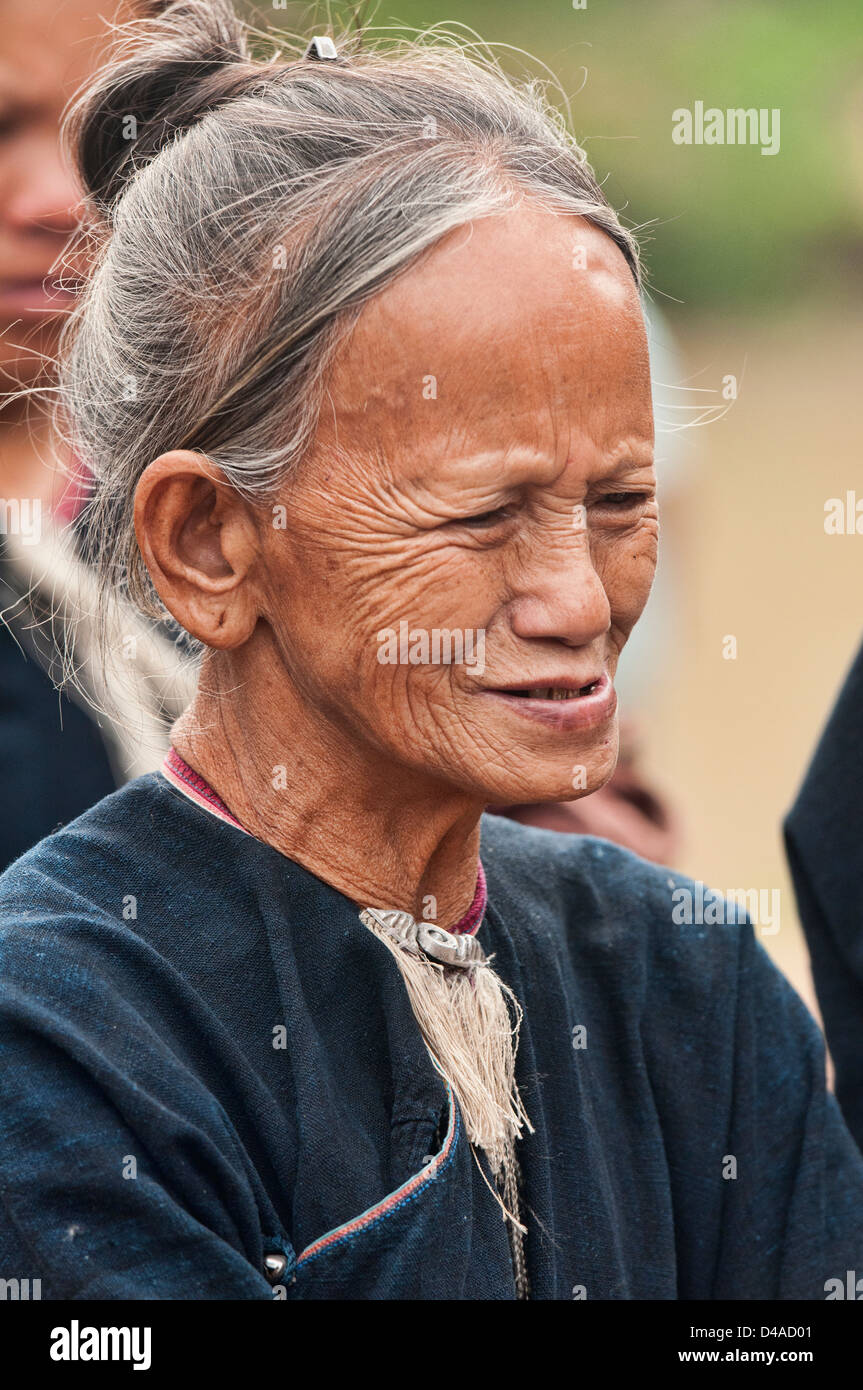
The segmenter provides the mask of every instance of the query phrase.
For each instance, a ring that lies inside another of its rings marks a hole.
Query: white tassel
[[[474,937],[455,935],[413,919],[408,913],[367,909],[360,914],[362,920],[392,952],[404,979],[411,1006],[434,1065],[454,1089],[470,1143],[483,1151],[505,1200],[492,1190],[505,1216],[522,1236],[527,1231],[518,1218],[518,1169],[515,1144],[523,1129],[534,1132],[522,1102],[515,1078],[515,1057],[523,1012],[515,995],[495,973]],[[507,1000],[513,1005],[514,1023],[510,1017]],[[435,961],[430,951],[442,958]]]

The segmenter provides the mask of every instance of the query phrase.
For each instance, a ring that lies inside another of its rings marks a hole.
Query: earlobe
[[[137,540],[158,595],[170,613],[190,634],[208,646],[225,649],[242,645],[252,635],[258,616],[253,569],[258,550],[257,525],[250,504],[227,483],[218,468],[206,456],[178,449],[159,457],[142,474],[135,493],[134,523]]]

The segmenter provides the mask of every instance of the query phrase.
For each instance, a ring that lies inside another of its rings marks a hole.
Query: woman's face
[[[616,758],[616,700],[612,682],[621,649],[647,598],[655,567],[658,531],[648,353],[637,293],[625,260],[609,238],[577,217],[523,209],[458,230],[367,306],[337,360],[313,453],[285,488],[266,539],[266,616],[274,633],[274,660],[323,718],[394,768],[415,770],[494,803],[565,799],[596,788],[611,776]]]

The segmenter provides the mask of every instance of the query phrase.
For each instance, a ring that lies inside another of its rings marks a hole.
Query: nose
[[[30,149],[27,158],[22,160],[3,192],[3,219],[8,229],[18,234],[32,235],[68,236],[76,229],[79,195],[73,177],[61,158],[55,137],[53,141],[40,142],[40,149]]]
[[[518,638],[555,640],[574,647],[588,646],[607,632],[611,624],[611,608],[604,585],[594,565],[586,538],[582,537],[566,548],[552,548],[542,562],[525,575],[518,594],[511,601],[509,607],[510,627]]]

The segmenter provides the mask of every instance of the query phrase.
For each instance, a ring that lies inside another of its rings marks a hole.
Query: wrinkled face
[[[279,499],[286,509],[266,543],[270,589],[266,604],[281,666],[319,712],[407,778],[421,773],[492,802],[567,799],[597,788],[612,774],[616,756],[616,698],[612,681],[620,652],[646,601],[654,572],[658,534],[648,353],[637,293],[625,260],[609,238],[579,218],[523,208],[456,231],[366,307],[336,363],[314,451]]]

